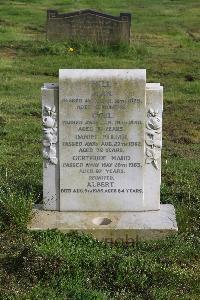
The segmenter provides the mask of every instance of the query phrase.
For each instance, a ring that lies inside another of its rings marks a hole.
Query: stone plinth
[[[159,211],[137,212],[68,212],[46,211],[38,208],[34,210],[34,216],[29,227],[30,230],[38,230],[57,229],[65,233],[72,231],[77,231],[86,233],[91,235],[98,240],[113,244],[116,242],[122,242],[130,245],[136,241],[143,240],[160,239],[176,233],[178,229],[177,227],[174,206],[165,204],[161,206]]]

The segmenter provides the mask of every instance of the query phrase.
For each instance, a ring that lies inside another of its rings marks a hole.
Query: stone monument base
[[[136,241],[143,240],[149,240],[160,239],[175,233],[178,231],[175,214],[175,210],[173,205],[163,204],[158,211],[132,212],[70,212],[48,211],[43,210],[41,206],[34,209],[34,215],[32,220],[28,227],[31,230],[38,230],[57,229],[65,233],[72,231],[77,231],[86,233],[91,235],[98,240],[113,244],[117,242],[125,243],[130,245]]]

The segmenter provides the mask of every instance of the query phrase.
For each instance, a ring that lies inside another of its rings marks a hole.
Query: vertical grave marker
[[[65,211],[135,211],[159,209],[158,199],[148,200],[148,194],[144,194],[145,168],[145,143],[147,111],[146,104],[146,70],[107,70],[60,70],[59,95],[59,142],[60,164],[60,210]]]
[[[177,231],[177,227],[174,208],[171,204],[160,204],[162,130],[163,90],[159,83],[146,83],[146,70],[71,69],[69,70],[60,70],[59,85],[46,83],[42,89],[43,137],[43,184],[44,210],[37,209],[29,228],[33,230],[40,229],[57,228],[65,232],[72,230],[84,231],[91,234],[98,239],[111,243],[118,241],[131,244],[136,240],[144,240],[161,238]]]

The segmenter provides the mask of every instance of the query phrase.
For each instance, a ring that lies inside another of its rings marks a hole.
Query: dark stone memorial
[[[130,43],[131,13],[120,13],[120,16],[113,16],[87,9],[70,13],[59,13],[55,10],[47,10],[47,39],[51,41],[64,41],[68,40],[77,41],[91,42],[99,44],[109,44]]]

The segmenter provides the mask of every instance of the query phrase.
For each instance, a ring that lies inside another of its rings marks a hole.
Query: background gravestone
[[[77,11],[72,13],[59,13],[55,10],[47,10],[47,39],[54,41],[67,41],[65,40],[79,41],[92,42],[100,44],[109,44],[130,43],[131,14],[127,13],[121,13],[119,17],[117,17],[97,12],[88,9],[88,10]]]

